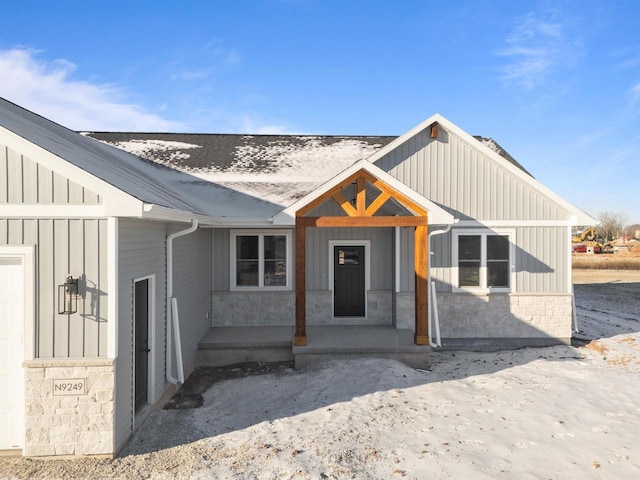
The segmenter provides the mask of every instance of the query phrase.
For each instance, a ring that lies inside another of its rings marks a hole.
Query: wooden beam
[[[382,191],[376,198],[365,211],[365,216],[370,217],[374,215],[391,196],[388,192]]]
[[[363,172],[367,180],[381,191],[389,193],[391,197],[395,199],[405,207],[408,208],[418,215],[426,215],[427,211],[423,208],[407,197],[401,193],[386,184],[382,181],[374,177],[367,172]]]
[[[307,346],[306,325],[306,226],[297,223],[296,228],[296,235],[295,256],[296,264],[295,269],[296,281],[295,295],[296,293],[295,322],[295,328],[293,346]]]
[[[358,171],[328,191],[324,193],[317,198],[313,200],[308,204],[297,211],[296,214],[297,217],[303,216],[305,215],[332,197],[335,192],[339,193],[345,188],[350,185],[357,180],[357,178],[363,171]]]
[[[296,220],[296,225],[311,227],[403,227],[428,226],[428,220],[426,216],[379,216],[377,217],[298,217]]]
[[[332,196],[334,200],[345,212],[348,216],[353,217],[357,216],[358,213],[348,200],[343,197],[339,192],[335,192]]]
[[[415,328],[414,343],[417,345],[429,345],[428,317],[428,254],[429,250],[428,239],[428,227],[424,226],[419,226],[415,228],[414,241],[415,289]]]
[[[365,181],[364,177],[359,176],[356,181],[356,205],[357,215],[361,217],[366,216],[366,198]]]

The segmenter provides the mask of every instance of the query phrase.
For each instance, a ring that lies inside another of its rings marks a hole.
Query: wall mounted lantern
[[[64,284],[58,286],[58,314],[72,314],[77,312],[78,298],[78,278],[74,279],[71,275],[68,275],[65,280]]]

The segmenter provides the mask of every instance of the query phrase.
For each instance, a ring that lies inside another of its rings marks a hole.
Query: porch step
[[[213,327],[200,342],[196,362],[197,366],[221,366],[244,362],[262,362],[295,361],[296,368],[302,368],[318,360],[342,358],[367,357],[374,357],[395,359],[415,368],[428,368],[431,347],[414,345],[413,340],[413,331],[400,329],[387,325],[316,325],[307,327],[307,347],[292,346],[293,336],[293,327],[285,326]]]
[[[287,326],[268,326],[260,327],[248,326],[244,327],[212,327],[199,344],[195,363],[199,366],[222,366],[245,362],[266,362],[294,361],[291,349],[293,334],[293,327]]]
[[[296,368],[303,368],[316,361],[340,358],[373,357],[394,359],[402,362],[414,368],[428,368],[431,347],[415,345],[413,331],[406,329],[397,329],[387,326],[307,326],[307,347],[292,346]]]

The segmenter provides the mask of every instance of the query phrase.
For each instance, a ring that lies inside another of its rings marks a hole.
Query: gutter
[[[440,329],[439,320],[437,312],[437,301],[435,297],[435,283],[432,284],[431,267],[431,261],[429,261],[428,277],[427,288],[432,292],[432,298],[430,302],[431,307],[429,310],[429,328],[433,322],[434,323],[436,339],[435,344],[432,339],[432,335],[429,335],[429,345],[433,348],[441,347]],[[431,247],[431,240],[433,236],[448,233],[451,229],[452,225],[448,224],[445,229],[436,230],[428,233],[429,245]],[[431,328],[428,329],[431,333]],[[435,318],[433,317],[435,312]]]
[[[184,370],[181,345],[180,329],[177,304],[177,299],[173,297],[173,241],[174,239],[194,232],[198,227],[198,220],[192,218],[192,223],[189,228],[167,235],[166,247],[167,283],[166,287],[167,305],[167,324],[166,347],[167,362],[166,371],[166,380],[172,384],[184,383]],[[175,336],[177,369],[178,378],[172,377],[172,357],[171,352],[172,330]]]

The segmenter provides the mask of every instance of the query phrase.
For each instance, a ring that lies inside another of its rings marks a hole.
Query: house
[[[163,403],[198,363],[291,357],[303,365],[323,355],[379,354],[419,363],[441,348],[486,349],[569,343],[572,333],[571,226],[593,224],[593,219],[539,183],[493,140],[473,137],[437,114],[400,137],[353,137],[76,133],[0,98],[0,393],[0,450],[14,450],[26,456],[81,455],[115,455],[152,407]]]

